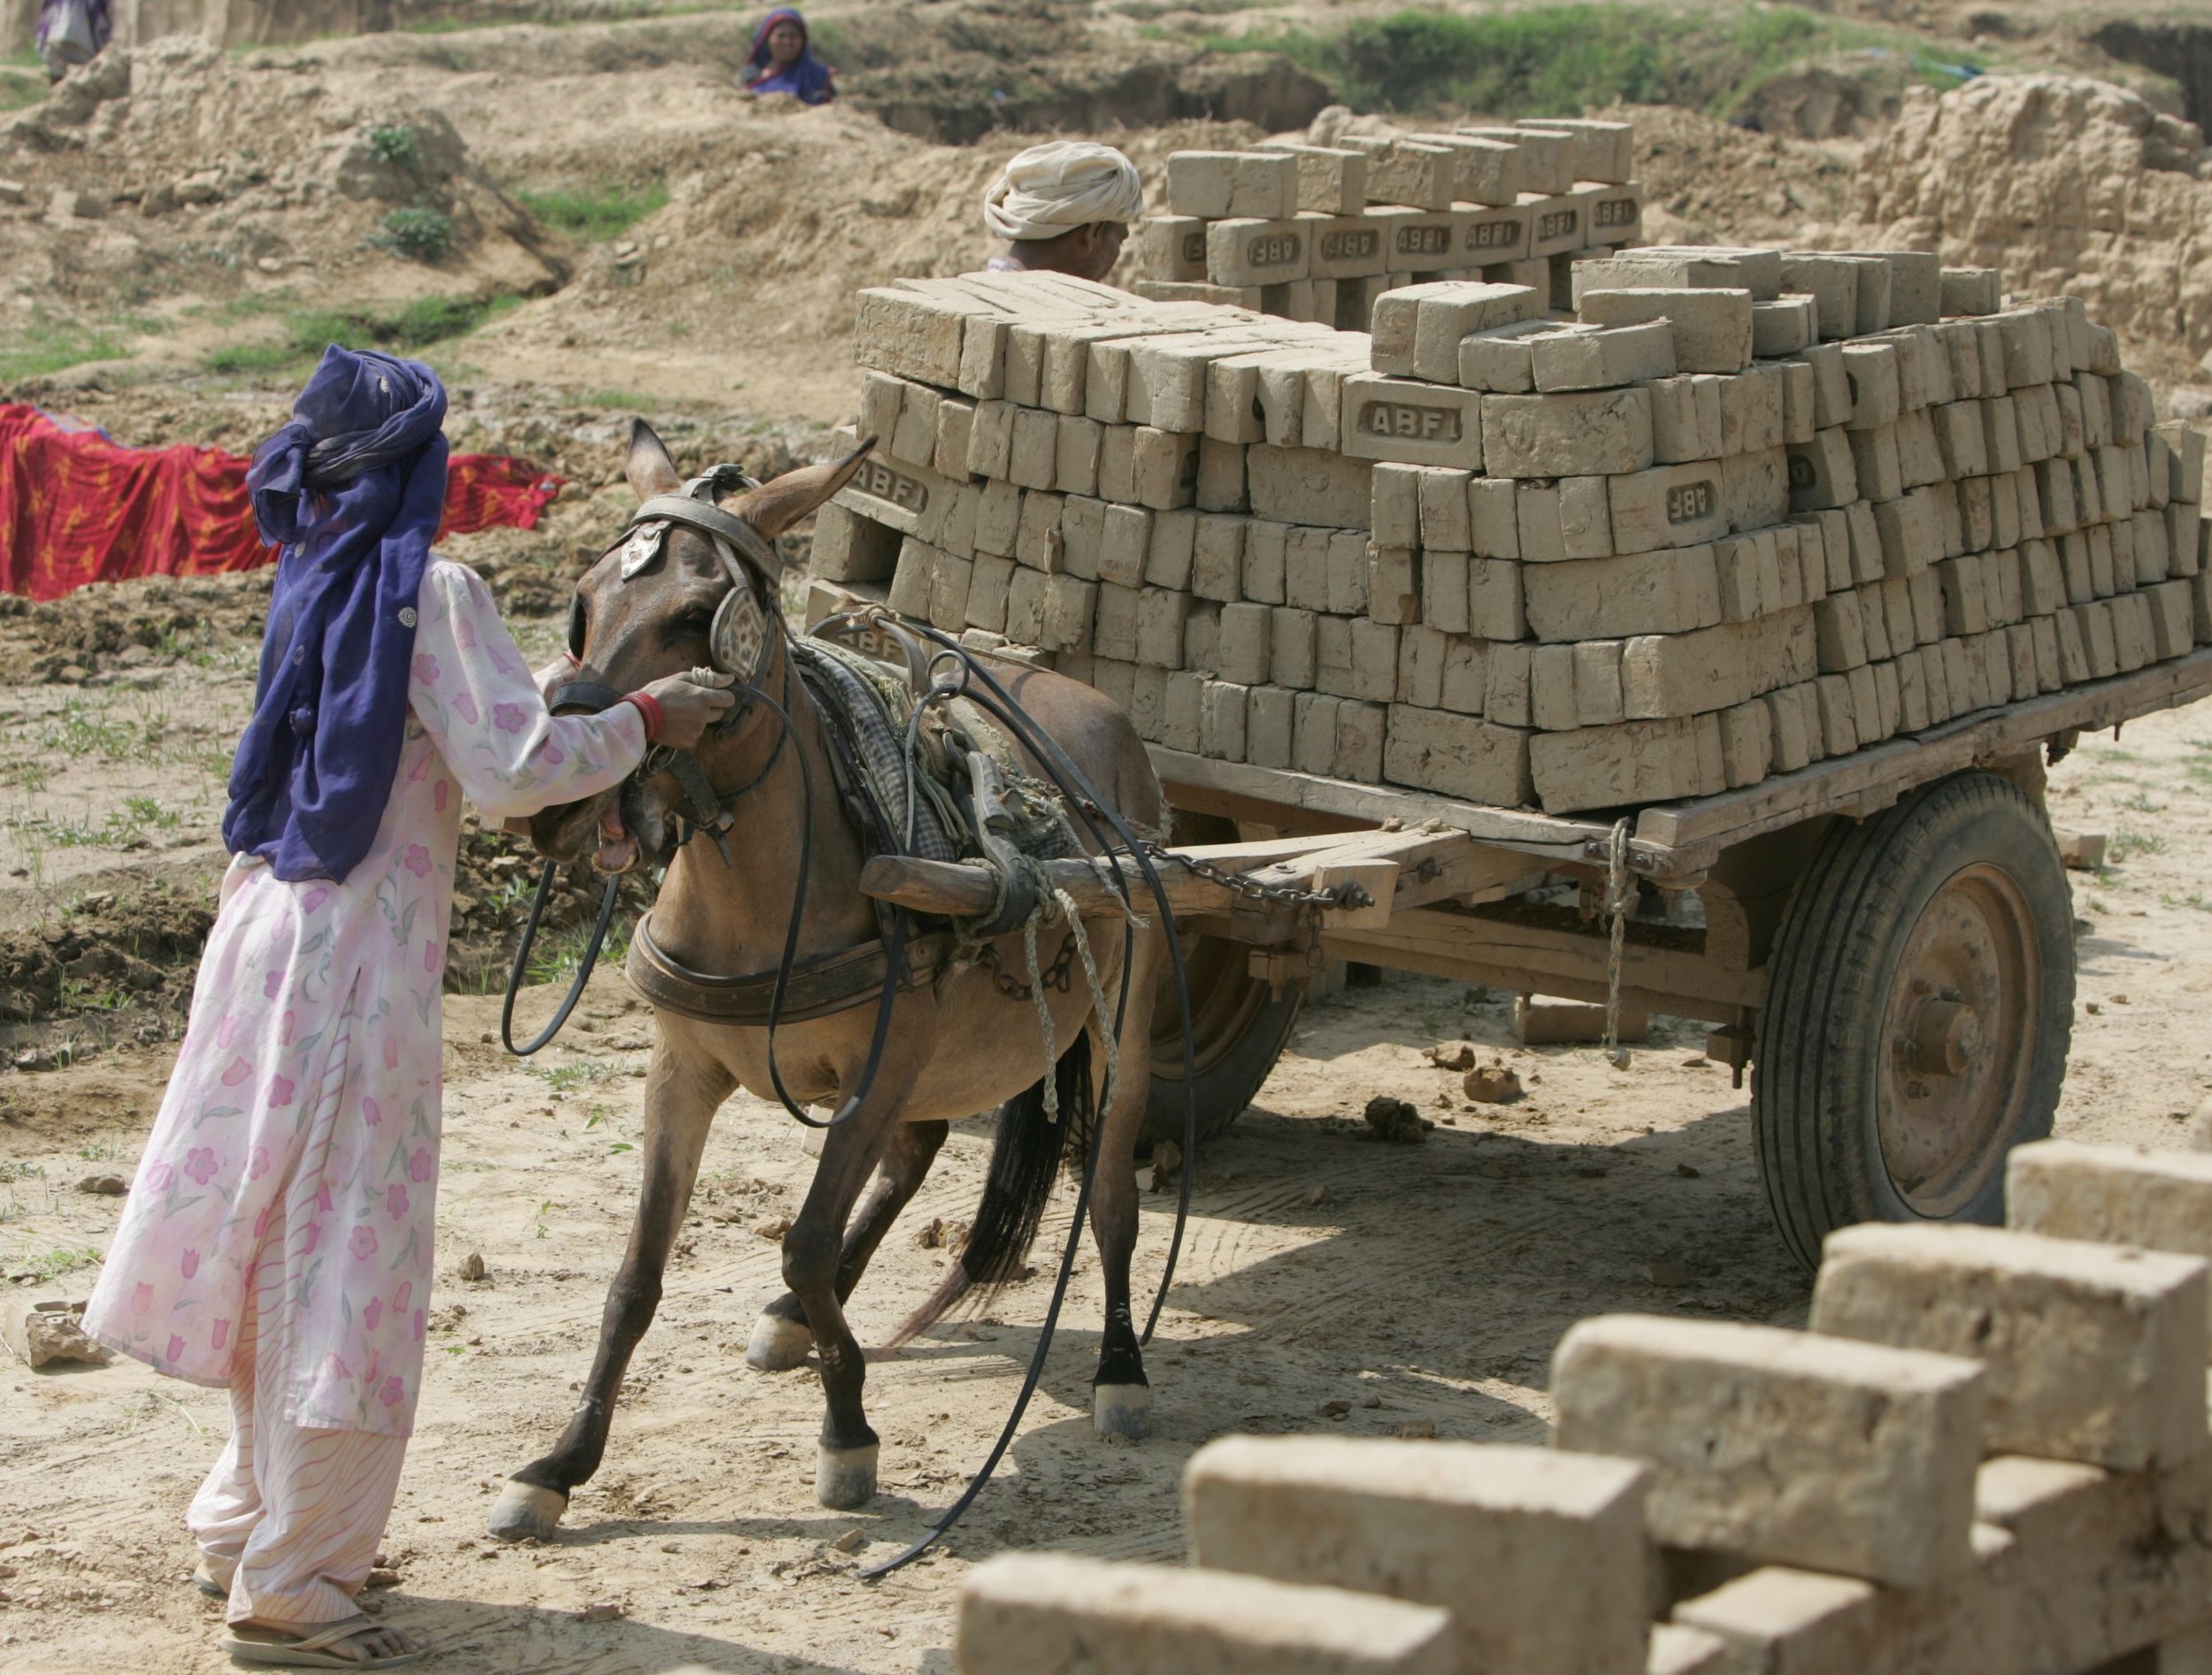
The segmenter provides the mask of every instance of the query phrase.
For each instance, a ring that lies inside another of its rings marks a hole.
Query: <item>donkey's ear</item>
[[[641,502],[657,495],[675,493],[680,489],[683,480],[660,438],[642,418],[633,419],[626,469],[628,482]]]
[[[846,457],[791,471],[742,496],[726,508],[771,541],[818,508],[850,480],[876,443],[872,437]]]

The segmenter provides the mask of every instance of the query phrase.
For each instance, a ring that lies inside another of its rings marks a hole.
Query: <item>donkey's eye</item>
[[[712,613],[702,607],[685,610],[674,618],[671,625],[671,638],[707,634],[711,627]]]

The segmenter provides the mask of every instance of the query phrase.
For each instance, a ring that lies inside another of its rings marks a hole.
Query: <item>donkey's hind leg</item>
[[[840,1302],[849,1299],[874,1254],[895,1220],[920,1188],[950,1128],[948,1121],[937,1120],[899,1124],[886,1145],[886,1152],[864,1197],[846,1227],[836,1282]],[[747,1363],[758,1371],[783,1371],[801,1365],[813,1348],[813,1335],[795,1294],[787,1291],[763,1309],[747,1350]]]
[[[504,1487],[490,1515],[490,1533],[503,1540],[548,1539],[554,1533],[573,1488],[588,1479],[600,1465],[622,1377],[658,1305],[666,1262],[684,1218],[714,1114],[735,1085],[718,1065],[680,1062],[664,1035],[655,1049],[645,1093],[641,1191],[629,1244],[609,1290],[596,1354],[580,1400],[554,1450],[518,1471]]]
[[[1162,940],[1156,931],[1135,937],[1126,1007],[1118,1037],[1118,1074],[1102,1114],[1090,1211],[1093,1233],[1100,1251],[1106,1306],[1100,1359],[1094,1384],[1094,1425],[1098,1434],[1135,1439],[1145,1436],[1148,1422],[1149,1392],[1133,1314],[1130,1269],[1138,1228],[1135,1151],[1149,1096],[1151,1076],[1149,1048],[1155,997],[1161,966]],[[1100,1037],[1114,1027],[1110,1016],[1094,1019],[1092,1027]],[[1103,1076],[1106,1058],[1102,1052],[1093,1059]],[[1110,978],[1106,992],[1116,992]]]

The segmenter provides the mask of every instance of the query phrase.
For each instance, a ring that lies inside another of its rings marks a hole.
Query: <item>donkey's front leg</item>
[[[641,1191],[629,1244],[608,1293],[597,1351],[580,1402],[555,1449],[517,1472],[505,1485],[490,1515],[490,1533],[503,1540],[550,1539],[574,1489],[600,1465],[622,1377],[661,1299],[664,1267],[685,1215],[714,1114],[736,1084],[719,1065],[680,1061],[664,1034],[655,1048],[645,1093]]]
[[[811,1329],[826,1403],[819,1444],[816,1484],[818,1500],[827,1508],[851,1509],[864,1505],[875,1493],[879,1439],[866,1421],[862,1396],[865,1376],[864,1357],[842,1314],[839,1285],[842,1237],[856,1201],[889,1139],[904,1089],[910,1086],[921,1054],[895,1052],[887,1056],[873,1089],[849,1118],[828,1130],[812,1185],[782,1244],[784,1277]],[[918,1040],[914,1027],[895,1027],[894,1041]]]
[[[1162,944],[1156,932],[1135,938],[1127,1003],[1119,1034],[1118,1079],[1106,1095],[1090,1201],[1093,1233],[1100,1252],[1105,1295],[1105,1318],[1094,1392],[1094,1427],[1098,1434],[1137,1440],[1147,1434],[1150,1398],[1132,1306],[1130,1267],[1138,1230],[1135,1152],[1149,1099],[1151,1079],[1149,1046]],[[1090,1027],[1102,1042],[1115,1021],[1109,1016],[1094,1018]],[[1099,1075],[1104,1075],[1105,1054],[1093,1055]],[[1103,987],[1110,996],[1116,990],[1110,978]]]
[[[836,1291],[841,1301],[849,1299],[877,1249],[902,1211],[918,1191],[949,1131],[949,1121],[897,1123],[885,1143],[880,1166],[844,1232]],[[815,1341],[796,1294],[787,1291],[767,1305],[757,1320],[747,1352],[747,1364],[760,1371],[784,1371],[803,1364]]]

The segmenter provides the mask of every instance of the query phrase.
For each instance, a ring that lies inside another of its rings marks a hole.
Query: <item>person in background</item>
[[[753,95],[787,94],[811,106],[826,104],[834,99],[833,68],[812,55],[805,20],[796,9],[780,8],[770,12],[756,32],[744,86]]]
[[[1052,271],[1102,283],[1116,265],[1131,224],[1142,214],[1142,188],[1135,165],[1118,149],[1092,142],[1056,142],[1029,148],[1010,159],[986,192],[983,214],[991,234],[1007,242],[1007,250],[988,259],[987,272]]]
[[[72,69],[88,62],[107,46],[111,37],[111,23],[108,0],[41,0],[35,38],[37,54],[50,81],[58,81]]]
[[[705,682],[664,679],[596,714],[554,716],[480,577],[429,552],[447,494],[446,392],[426,365],[331,346],[297,403],[293,419],[258,449],[247,481],[264,541],[280,549],[255,706],[236,753],[222,834],[233,855],[195,985],[187,1032],[84,1322],[88,1334],[163,1373],[230,1392],[232,1433],[188,1512],[203,1592],[225,1600],[233,1658],[295,1667],[378,1670],[426,1655],[411,1636],[356,1609],[395,1498],[422,1384],[442,1126],[442,988],[464,797],[495,821],[593,795],[627,778],[653,741],[687,749],[733,699]]]

